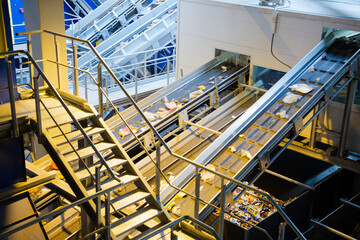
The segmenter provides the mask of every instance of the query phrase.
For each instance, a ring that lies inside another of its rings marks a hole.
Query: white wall
[[[180,69],[183,69],[185,75],[212,59],[217,48],[251,56],[251,64],[287,72],[289,69],[274,59],[270,52],[270,47],[273,25],[274,8],[257,7],[257,0],[178,0],[178,10],[177,61],[176,76],[180,77]],[[301,1],[309,0],[293,0],[299,4],[290,9],[284,8],[278,10],[278,21],[277,30],[274,40],[274,54],[288,65],[293,66],[303,57],[321,40],[323,27],[360,31],[360,5],[350,9],[346,4],[330,3],[326,5],[301,5]],[[360,122],[359,109],[353,113],[351,124],[351,138],[349,147],[353,150],[360,152],[360,129],[355,129],[356,122]],[[328,122],[333,122],[332,126],[341,126],[341,114],[328,114],[331,118],[324,119]],[[334,145],[337,141],[336,136],[326,136],[327,140]],[[322,15],[314,15],[304,10],[315,11],[317,6]],[[309,4],[316,4],[310,0]],[[244,3],[251,2],[251,4]]]

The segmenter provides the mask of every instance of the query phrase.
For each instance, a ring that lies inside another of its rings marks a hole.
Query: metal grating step
[[[120,176],[121,181],[122,185],[122,186],[130,183],[135,181],[139,179],[139,177],[134,175],[122,175],[124,176]],[[119,182],[113,179],[108,179],[101,183],[101,189],[104,190],[116,185],[120,183]],[[92,195],[96,193],[96,189],[94,184],[93,186],[89,187],[88,192],[89,195]]]
[[[161,210],[154,209],[150,207],[146,207],[122,219],[117,222],[114,223],[112,229],[113,233],[117,236],[124,233],[128,232],[128,231],[137,227],[154,218],[162,214]]]
[[[62,125],[69,124],[73,122],[72,118],[68,115],[64,108],[60,107],[62,108],[58,109],[54,114],[54,110],[50,112],[56,121],[60,126]],[[83,111],[70,105],[71,106],[68,106],[75,118],[79,121],[87,119],[95,115],[92,113]],[[47,115],[42,120],[43,126],[47,129],[57,128],[56,124],[54,122],[51,117]]]
[[[112,159],[107,160],[108,165],[112,168],[113,168],[117,167],[126,163],[127,161],[123,159],[114,158]],[[90,175],[87,169],[85,168],[82,169],[77,171],[76,170],[75,174],[78,178],[80,180],[90,177]],[[95,168],[100,165],[100,161],[97,162],[89,166],[88,167],[91,173],[95,176]],[[106,167],[104,166],[102,166],[100,170],[100,172],[102,172],[106,171]]]
[[[76,130],[68,133],[66,133],[66,136],[69,140],[70,141],[75,141],[84,138],[83,135],[80,130]],[[97,127],[88,127],[84,128],[84,130],[87,134],[88,135],[90,136],[101,133],[106,130],[105,129]],[[55,136],[51,138],[54,140],[55,144],[59,146],[60,145],[67,143],[65,136],[61,135]]]
[[[89,147],[87,147],[77,150],[77,152],[82,159],[93,155],[96,154],[90,145]],[[102,142],[98,142],[100,143],[96,143],[95,145],[99,152],[101,152],[115,147],[116,145],[117,144]],[[71,153],[64,154],[64,156],[68,162],[72,162],[76,160],[78,160],[78,155],[74,152],[69,152]]]
[[[150,196],[150,193],[144,192],[140,190],[136,189],[121,196],[112,200],[111,199],[112,203],[116,210],[120,210],[129,206],[144,199],[149,196]],[[105,209],[104,206],[101,210],[102,215],[105,215]],[[115,212],[113,208],[111,208],[110,211],[111,214]]]

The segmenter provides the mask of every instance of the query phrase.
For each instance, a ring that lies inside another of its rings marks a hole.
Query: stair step
[[[120,178],[123,186],[124,185],[128,184],[139,179],[139,177],[134,175],[122,175],[124,176],[120,176]],[[118,184],[119,184],[119,182],[113,179],[109,179],[111,178],[108,179],[101,183],[101,189],[104,190],[112,187]],[[92,195],[96,193],[95,185],[94,185],[90,187],[89,186],[88,193],[90,195]]]
[[[69,114],[67,113],[63,107],[58,108],[60,109],[56,109],[56,113],[55,114],[53,109],[52,114],[52,115],[58,124],[61,125],[72,123],[73,121]],[[68,105],[68,106],[75,118],[79,121],[90,118],[90,117],[94,116],[94,114],[90,112],[86,112],[79,109],[70,105]],[[43,125],[46,129],[57,128],[56,124],[54,122],[51,117],[47,115],[42,120]]]
[[[133,214],[130,215],[124,218],[119,220],[119,221],[114,223],[112,229],[113,233],[117,236],[124,233],[128,232],[128,231],[137,227],[154,218],[163,213],[161,212],[163,211],[152,208],[150,206],[139,210]]]
[[[95,153],[92,147],[90,146],[77,150],[77,152],[82,159],[94,155]],[[100,143],[96,143],[95,145],[99,152],[101,152],[112,148],[116,146],[116,144],[112,143],[102,142],[98,142]],[[64,156],[68,162],[72,162],[73,161],[78,160],[78,155],[74,152],[69,152],[71,153],[64,154]]]
[[[116,210],[120,210],[129,206],[144,199],[149,196],[150,196],[150,193],[149,193],[136,189],[121,196],[112,200],[111,201],[113,205]],[[104,216],[105,214],[105,210],[104,205],[103,208],[101,210],[102,215]],[[113,208],[111,206],[110,211],[111,215],[112,214],[115,212]]]
[[[107,162],[111,169],[112,168],[117,167],[127,162],[126,160],[117,158],[115,158],[107,160]],[[76,171],[75,174],[79,179],[80,180],[86,179],[87,178],[91,176],[86,168],[83,168],[83,169]],[[91,173],[95,176],[95,170],[96,166],[100,165],[101,162],[99,161],[89,166],[88,167]],[[100,172],[102,172],[106,171],[106,167],[104,166],[102,166],[100,170]]]
[[[76,130],[68,133],[66,133],[66,137],[68,138],[70,142],[73,141],[79,140],[84,138],[84,137],[80,130]],[[101,132],[105,131],[105,129],[97,127],[93,127],[92,126],[84,128],[84,129],[88,136],[90,136],[101,133]],[[67,143],[65,136],[61,135],[57,135],[59,136],[52,137],[52,138],[57,146]]]

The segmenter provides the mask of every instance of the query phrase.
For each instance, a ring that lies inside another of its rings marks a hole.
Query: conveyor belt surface
[[[344,85],[343,77],[349,68],[348,61],[353,61],[353,56],[359,57],[359,46],[353,42],[348,40],[338,40],[325,50],[316,48],[316,53],[313,58],[303,66],[301,73],[294,76],[293,80],[284,85],[277,86],[281,92],[280,94],[274,94],[275,98],[261,110],[248,120],[242,119],[246,125],[231,142],[225,142],[219,154],[212,158],[210,163],[214,165],[219,172],[229,174],[229,172],[237,173],[231,175],[241,180],[255,167],[259,164],[259,157],[260,153],[265,151],[269,152],[277,146],[288,134],[297,135],[293,129],[298,117],[302,120],[325,95],[325,86],[334,86],[334,90],[338,88],[336,85]],[[209,202],[213,201],[220,192],[221,184],[221,179],[215,176],[213,180],[207,182],[201,181],[201,194],[200,198]],[[181,215],[190,215],[194,214],[194,201],[188,197],[183,199],[176,199],[176,203],[181,209]],[[313,90],[306,94],[290,90],[288,87],[296,84],[305,84],[311,87]],[[284,102],[284,97],[290,92],[301,97],[296,103],[288,104]],[[191,180],[183,189],[194,194],[195,190],[195,181]],[[237,150],[232,153],[228,150],[230,146]],[[177,183],[183,179],[184,175],[180,176]],[[281,111],[284,111],[282,117],[278,116]],[[200,210],[205,206],[200,204]],[[245,113],[243,117],[248,117]],[[187,173],[192,172],[188,169]],[[187,169],[183,170],[184,174]],[[193,176],[193,172],[189,174]],[[283,84],[280,79],[280,84]]]
[[[226,61],[226,59],[222,59],[221,61],[217,61],[213,66],[197,75],[197,76],[189,81],[185,80],[182,85],[177,82],[167,87],[168,91],[161,91],[156,93],[140,102],[139,105],[144,112],[156,113],[161,108],[166,109],[164,100],[170,101],[173,100],[182,103],[182,106],[169,112],[166,117],[162,119],[158,117],[152,123],[160,133],[163,136],[174,129],[173,123],[178,124],[178,113],[185,110],[189,115],[200,106],[204,106],[205,103],[208,108],[209,93],[216,89],[214,82],[217,81],[220,98],[220,105],[224,103],[221,98],[222,97],[221,93],[229,86],[237,81],[237,77],[240,73],[244,74],[247,69],[242,66],[237,66],[232,63]],[[138,129],[138,135],[142,135],[148,133],[148,130],[142,118],[132,109],[126,110],[122,113],[129,125]],[[119,135],[119,129],[122,129],[126,127],[116,115],[108,122],[108,123],[114,131],[120,142],[128,149],[132,148],[136,144],[134,139],[131,135],[121,138]],[[189,94],[192,92],[197,91],[199,86],[205,86],[206,88],[203,94],[194,99],[189,99]],[[223,71],[220,66],[226,66],[227,70]],[[187,99],[187,104],[181,101],[185,98]],[[175,88],[170,87],[175,84]],[[214,76],[217,80],[213,79]],[[181,79],[177,81],[182,81]]]
[[[199,125],[221,132],[225,130],[229,126],[250,106],[256,101],[256,95],[251,91],[244,91],[244,92],[235,97],[227,103],[197,123]],[[170,147],[178,154],[193,160],[213,142],[218,137],[214,134],[206,131],[202,131],[195,127],[191,127],[169,142]],[[166,173],[170,173],[175,176],[181,172],[187,165],[187,163],[181,161],[177,161],[177,159],[166,152],[163,152],[161,156],[161,168]],[[153,179],[155,171],[152,164],[148,164],[140,169],[145,177],[149,180]],[[229,174],[234,175],[235,173],[230,170]]]

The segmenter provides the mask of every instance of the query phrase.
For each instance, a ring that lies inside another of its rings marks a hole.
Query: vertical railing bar
[[[9,61],[7,56],[5,57],[6,69],[7,77],[9,93],[10,103],[11,112],[12,120],[12,136],[17,138],[18,136],[19,138],[19,132],[17,118],[15,103],[14,84],[13,86],[12,76],[11,61]]]
[[[56,35],[54,35],[55,52],[56,56],[57,68],[58,86],[59,89],[61,89],[60,71],[59,60],[59,51],[57,39]]]
[[[196,166],[195,171],[195,178],[196,176],[195,182],[195,196],[196,196],[195,200],[194,213],[194,217],[197,219],[199,219],[199,213],[200,209],[199,205],[200,201],[200,185],[201,175],[199,171],[199,167]]]
[[[98,90],[99,106],[99,113],[102,118],[103,116],[103,98],[100,88],[104,87],[103,86],[102,75],[101,64],[100,61],[97,67],[98,81],[99,92]]]
[[[220,207],[220,211],[219,222],[220,220],[219,229],[219,234],[221,239],[223,239],[224,233],[224,219],[225,213],[224,215],[225,201],[225,189],[224,178],[221,178],[221,186]]]
[[[77,49],[77,46],[75,45],[73,40],[72,39],[73,55],[73,63],[74,67],[73,72],[74,90],[74,94],[77,96],[79,96],[79,85],[78,72],[77,68],[78,68]]]
[[[84,87],[85,95],[85,99],[88,100],[88,96],[87,83],[87,78],[85,74],[84,77]]]
[[[42,141],[42,126],[41,115],[40,102],[39,87],[38,78],[34,77],[33,80],[34,86],[35,104],[36,113],[37,127],[38,137],[38,141],[41,145]]]
[[[34,66],[31,64],[29,64],[29,70],[30,84],[34,87],[35,87],[32,81],[33,81]],[[29,54],[32,56],[32,50],[31,35],[26,36],[28,37],[27,42],[27,46]]]
[[[106,95],[109,96],[109,92],[108,87],[109,77],[110,77],[108,73],[106,76],[106,85],[105,83],[106,87]],[[110,110],[109,109],[109,102],[107,98],[106,99],[106,111]]]
[[[135,83],[135,101],[138,102],[138,84],[137,79],[138,81],[137,76],[138,78],[137,73],[137,68],[135,65],[135,71],[134,75]]]
[[[99,229],[101,226],[101,196],[97,196],[95,200],[96,206],[96,229]],[[101,166],[96,166],[95,171],[95,180],[96,192],[97,192],[101,191],[100,176],[100,170]]]
[[[161,168],[161,147],[160,142],[157,142],[156,147],[156,197],[158,202],[161,203],[160,195],[161,185],[161,172],[160,174]]]
[[[169,67],[170,62],[168,57],[167,59],[167,65],[166,63],[167,69],[167,85],[169,85],[170,81],[169,77],[170,65]]]
[[[110,192],[107,192],[105,200],[105,223],[106,229],[105,238],[106,240],[110,240],[111,238],[110,230],[111,225],[110,216]]]

